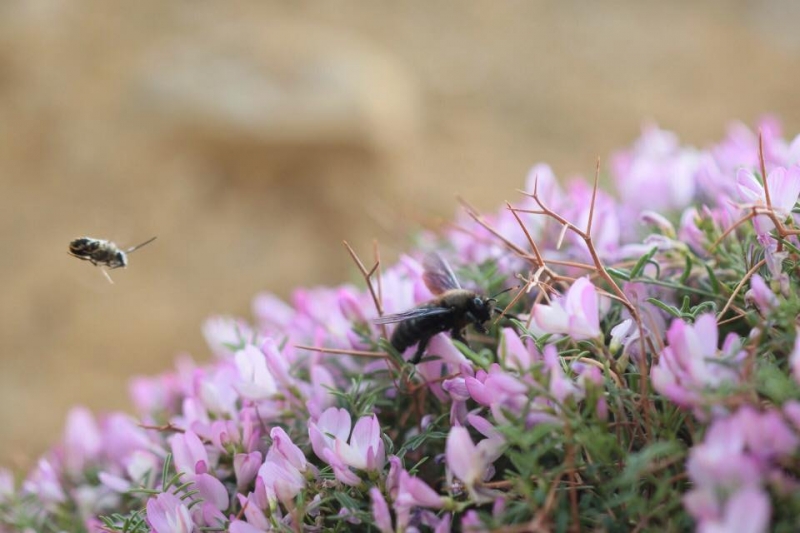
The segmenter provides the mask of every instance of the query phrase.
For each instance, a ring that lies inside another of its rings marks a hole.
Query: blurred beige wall
[[[388,259],[406,248],[406,231],[455,212],[457,192],[485,210],[513,197],[533,162],[550,161],[559,176],[591,172],[595,158],[634,140],[644,120],[654,120],[700,146],[720,137],[731,118],[752,122],[765,111],[778,115],[791,135],[800,131],[800,35],[796,27],[800,11],[795,2],[656,3],[518,2],[165,2],[157,0],[117,3],[94,0],[7,0],[0,4],[0,275],[0,464],[26,465],[58,437],[67,408],[80,402],[98,410],[129,408],[126,386],[129,375],[163,371],[182,350],[204,361],[208,356],[199,329],[202,319],[216,313],[249,316],[249,299],[261,289],[287,296],[293,287],[357,279],[340,240],[348,239],[364,254],[378,238]],[[131,256],[130,269],[113,272],[114,286],[98,270],[65,254],[68,241],[85,234],[131,245],[158,234],[158,241]]]

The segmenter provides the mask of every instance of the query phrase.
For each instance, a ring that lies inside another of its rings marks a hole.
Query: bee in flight
[[[69,246],[69,254],[79,259],[89,261],[96,266],[103,266],[109,269],[123,268],[127,267],[128,262],[127,255],[140,248],[154,241],[156,237],[122,251],[116,244],[110,241],[86,237],[82,237],[72,241]],[[103,271],[107,278],[113,283],[104,269]]]
[[[474,291],[462,288],[452,269],[438,253],[430,253],[423,261],[423,280],[426,286],[436,297],[405,312],[383,316],[373,321],[377,324],[399,323],[391,335],[390,343],[401,354],[410,346],[417,345],[416,353],[410,361],[413,365],[419,363],[430,339],[437,334],[449,330],[452,338],[467,344],[462,332],[470,323],[481,333],[487,332],[483,324],[491,319],[491,315],[495,308],[495,297],[486,298]]]

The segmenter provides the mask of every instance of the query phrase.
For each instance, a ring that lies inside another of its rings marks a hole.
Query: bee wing
[[[452,312],[452,309],[443,307],[423,307],[421,308],[414,308],[404,312],[384,316],[373,320],[373,323],[378,324],[387,324],[400,322],[411,319],[427,317],[444,315]]]
[[[438,295],[452,289],[461,289],[461,286],[453,271],[449,265],[440,254],[434,252],[426,255],[423,261],[423,280],[428,289],[434,294]]]

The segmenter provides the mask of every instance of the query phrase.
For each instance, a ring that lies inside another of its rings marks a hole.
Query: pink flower
[[[599,325],[599,298],[595,287],[587,277],[582,277],[575,281],[568,291],[565,297],[554,297],[551,301],[550,305],[536,304],[533,310],[533,319],[537,327],[546,333],[561,334],[567,334],[575,340],[589,339],[598,337],[601,333]]]
[[[769,530],[771,508],[769,496],[762,490],[749,487],[739,490],[729,498],[722,512],[722,516],[717,519],[701,521],[698,525],[698,533],[725,533],[734,531],[738,533],[764,533]]]
[[[313,450],[318,457],[324,460],[323,451],[327,448],[333,448],[336,440],[347,440],[349,436],[351,425],[351,418],[349,413],[346,409],[331,407],[323,412],[317,421],[309,423],[309,436]]]
[[[611,164],[616,184],[624,204],[638,210],[644,207],[659,210],[681,209],[693,199],[696,186],[696,171],[699,161],[699,155],[696,150],[681,146],[678,137],[672,132],[660,129],[655,125],[648,125],[643,128],[641,136],[630,150],[613,155]]]
[[[172,436],[169,440],[172,450],[174,463],[178,472],[189,474],[203,473],[207,472],[210,466],[208,452],[198,436],[193,431],[189,430],[182,434],[179,433]]]
[[[515,369],[521,372],[527,372],[535,363],[540,362],[542,357],[535,345],[530,339],[526,339],[524,343],[513,328],[503,328],[501,331],[501,342],[498,352],[500,360],[504,362],[506,367]]]
[[[740,381],[740,367],[745,354],[741,351],[739,338],[734,334],[730,334],[726,339],[721,351],[717,349],[718,335],[716,320],[714,314],[704,314],[697,318],[693,326],[681,320],[674,320],[667,334],[668,345],[661,354],[657,365],[653,366],[651,373],[654,389],[682,407],[697,407],[704,404],[703,392],[717,389],[726,383],[735,384]]]
[[[200,498],[206,503],[221,511],[227,510],[229,503],[229,498],[227,490],[220,480],[210,474],[204,473],[188,476],[194,483],[193,488],[198,491]]]
[[[736,527],[736,531],[762,531],[769,520],[769,504],[764,505],[759,496],[763,484],[781,478],[785,462],[795,454],[800,441],[795,432],[786,422],[781,413],[774,409],[760,412],[749,406],[744,406],[733,415],[715,420],[708,430],[702,443],[697,444],[691,449],[686,467],[694,488],[684,496],[684,504],[691,515],[700,522],[714,525],[731,524],[738,512],[737,503],[752,502],[754,515],[750,521],[740,517],[751,529]],[[712,531],[723,531],[726,529],[708,529]]]
[[[363,323],[367,322],[363,302],[352,288],[346,287],[342,287],[337,292],[337,296],[340,310],[343,316],[348,320],[355,323]]]
[[[82,407],[75,407],[68,413],[64,439],[64,467],[72,475],[79,475],[89,463],[97,459],[102,449],[102,438],[98,427],[90,411]]]
[[[567,377],[561,365],[561,360],[554,345],[550,344],[544,348],[544,354],[545,364],[549,371],[550,375],[549,389],[551,394],[557,402],[562,403],[571,398],[578,400],[583,399],[583,391],[574,381]]]
[[[233,520],[230,524],[228,529],[229,533],[267,533],[269,530],[256,527],[245,522],[240,520]]]
[[[271,531],[272,529],[270,522],[264,512],[268,503],[266,499],[266,493],[264,490],[263,483],[259,480],[257,484],[256,492],[252,492],[246,497],[241,494],[237,494],[240,506],[243,510],[244,517],[249,525],[257,528],[261,531]]]
[[[261,468],[261,452],[256,451],[248,453],[238,453],[233,456],[233,470],[236,475],[236,486],[240,492],[249,486],[253,481],[258,473],[258,469]]]
[[[773,309],[779,304],[778,300],[775,294],[760,275],[754,274],[750,280],[750,289],[745,295],[745,301],[754,302],[757,307],[762,314],[766,314]]]
[[[769,191],[771,205],[778,218],[786,218],[791,212],[800,194],[800,166],[794,166],[788,170],[782,167],[778,167],[769,172],[766,181]],[[749,205],[766,207],[766,193],[764,187],[750,169],[740,169],[737,174],[737,186],[741,199]],[[772,229],[773,225],[769,218],[763,215],[754,218],[754,225],[757,233],[762,234],[766,233]]]
[[[4,468],[0,468],[0,504],[10,500],[13,496],[15,491],[14,488],[14,477],[10,471]]]
[[[407,471],[401,470],[399,476],[399,484],[397,498],[396,496],[394,506],[397,517],[397,529],[403,531],[409,523],[411,516],[411,510],[418,507],[437,509],[442,508],[445,504],[447,500],[437,493],[422,480],[416,477],[409,475]]]
[[[254,346],[248,345],[243,349],[236,352],[235,357],[236,366],[239,372],[240,380],[236,383],[236,388],[243,398],[253,400],[265,400],[273,397],[278,391],[275,379],[267,366],[267,360],[264,353]]]
[[[381,533],[393,533],[392,522],[388,506],[386,501],[378,488],[372,487],[369,492],[372,502],[372,512],[375,523]]]
[[[249,342],[256,342],[255,335],[251,328],[244,321],[228,317],[217,316],[207,319],[203,325],[203,333],[209,346],[216,356],[222,359],[231,357],[238,348]]]
[[[447,436],[445,457],[448,467],[453,474],[462,481],[472,494],[475,500],[483,498],[476,498],[475,487],[483,481],[488,469],[501,454],[504,442],[501,437],[485,439],[475,445],[472,440],[467,429],[460,426],[453,426]]]
[[[793,349],[789,357],[789,364],[790,370],[796,382],[800,383],[800,328],[796,328],[796,334],[795,341]]]
[[[168,493],[162,493],[147,501],[147,522],[155,533],[191,533],[195,530],[195,526],[188,508],[179,498],[172,494]]]
[[[257,483],[257,488],[260,481],[263,485],[264,495],[267,501],[272,502],[278,501],[289,505],[296,495],[305,487],[306,481],[305,476],[308,466],[302,451],[294,444],[282,428],[276,427],[271,432],[273,443],[268,452],[264,464],[259,468]]]
[[[348,444],[341,440],[337,440],[335,451],[348,465],[358,469],[376,471],[381,470],[385,462],[385,453],[380,424],[375,414],[360,418],[354,427]]]
[[[361,470],[374,471],[382,470],[385,460],[385,452],[379,422],[375,415],[359,418],[350,436],[350,414],[344,409],[328,408],[316,422],[309,423],[309,435],[315,454],[333,467],[340,480],[349,484],[357,483],[357,478],[345,471],[347,466]]]
[[[24,493],[35,495],[37,500],[46,506],[63,502],[67,499],[63,489],[58,474],[50,461],[45,458],[41,458],[35,468],[30,474],[23,484],[22,489]]]
[[[305,472],[307,468],[307,463],[306,458],[302,450],[294,444],[288,434],[281,427],[276,427],[271,430],[270,434],[273,444],[267,456],[268,459],[279,458],[287,462],[293,467],[301,472]]]

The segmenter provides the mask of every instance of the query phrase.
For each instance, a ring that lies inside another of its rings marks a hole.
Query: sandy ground
[[[365,255],[377,237],[387,259],[407,248],[406,231],[451,215],[456,210],[455,193],[486,210],[514,197],[532,163],[549,161],[560,177],[592,172],[595,158],[633,141],[645,120],[654,120],[700,146],[720,137],[731,118],[752,122],[765,111],[781,117],[789,134],[800,132],[800,36],[795,26],[800,10],[794,2],[659,3],[507,2],[185,2],[139,1],[122,7],[98,0],[9,0],[0,5],[0,275],[0,464],[25,466],[58,437],[68,407],[84,403],[96,410],[129,409],[126,384],[131,375],[164,371],[183,350],[203,361],[209,357],[199,329],[204,318],[215,313],[248,316],[251,296],[264,289],[286,297],[294,287],[354,280],[357,275],[340,242],[346,238]],[[133,244],[158,234],[158,241],[131,256],[131,268],[113,273],[113,286],[96,269],[65,254],[68,241],[84,234]]]

